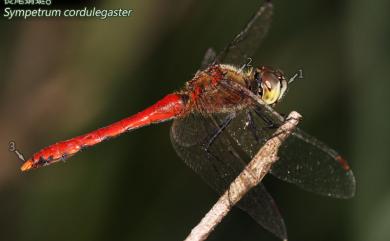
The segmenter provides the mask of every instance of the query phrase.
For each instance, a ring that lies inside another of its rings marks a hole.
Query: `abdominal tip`
[[[33,165],[33,161],[31,160],[32,159],[28,160],[22,165],[20,169],[24,172],[25,171],[27,171],[31,169]]]

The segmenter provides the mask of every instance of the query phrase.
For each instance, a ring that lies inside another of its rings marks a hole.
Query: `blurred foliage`
[[[220,50],[245,23],[260,3],[256,0],[243,2],[218,0],[214,1],[134,1],[115,0],[95,2],[99,8],[134,8],[134,15],[128,18],[113,18],[108,20],[78,19],[1,20],[0,71],[1,102],[0,137],[2,148],[0,155],[0,240],[182,240],[217,199],[217,195],[177,157],[170,143],[167,123],[141,129],[90,149],[63,163],[27,173],[20,173],[14,155],[4,150],[9,140],[13,138],[26,156],[50,143],[89,131],[132,114],[151,104],[167,93],[180,88],[196,72],[205,50],[211,46]],[[368,240],[373,241],[390,240],[390,206],[389,171],[390,164],[388,142],[390,112],[388,106],[390,84],[387,71],[390,60],[390,43],[389,1],[313,1],[275,1],[274,22],[268,37],[255,57],[255,63],[280,67],[290,75],[300,68],[304,70],[304,79],[295,82],[278,110],[285,113],[295,109],[304,115],[303,128],[335,148],[348,158],[357,179],[357,196],[350,200],[336,200],[317,196],[271,178],[265,180],[285,219],[291,240]],[[212,234],[209,240],[278,240],[261,228],[244,213],[235,209]]]

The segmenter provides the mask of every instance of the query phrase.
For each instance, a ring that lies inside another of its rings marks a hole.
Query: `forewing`
[[[328,196],[338,198],[350,198],[354,196],[356,187],[355,184],[355,179],[352,171],[347,163],[337,152],[315,138],[307,134],[298,128],[289,139],[288,138],[279,151],[280,161],[276,163],[271,170],[272,174],[281,179],[296,184],[304,189]]]
[[[205,53],[203,59],[201,63],[201,69],[206,69],[209,65],[213,64],[216,59],[216,53],[214,49],[212,48],[208,48]]]
[[[306,190],[314,192],[323,195],[339,198],[349,198],[353,196],[355,192],[355,181],[354,176],[346,161],[342,159],[336,151],[297,128],[281,146],[278,155],[281,158],[275,163],[271,169],[271,174],[287,182],[293,183]],[[256,107],[248,108],[247,113],[239,115],[232,123],[231,134],[241,148],[251,157],[255,156],[259,149],[274,133],[275,129],[270,127],[270,124],[279,125],[281,116],[275,112],[270,111],[262,105]]]
[[[246,164],[241,157],[243,153],[228,134],[228,131],[223,131],[212,143],[206,151],[205,147],[211,138],[218,130],[218,126],[222,126],[229,114],[218,114],[207,116],[202,115],[198,113],[193,113],[184,118],[175,120],[171,129],[171,140],[175,149],[178,154],[196,173],[200,175],[205,182],[221,195],[227,190],[230,184],[241,172],[244,168]],[[282,239],[286,239],[287,235],[285,226],[282,218],[272,198],[261,184],[260,184],[245,195],[237,205],[255,219],[260,225]],[[231,128],[228,125],[227,129]]]
[[[255,52],[258,48],[266,35],[270,27],[273,10],[273,4],[269,1],[265,1],[246,25],[244,29],[238,34],[234,38],[217,57],[217,63],[233,64],[239,66],[243,65],[247,60],[247,58],[252,57]]]

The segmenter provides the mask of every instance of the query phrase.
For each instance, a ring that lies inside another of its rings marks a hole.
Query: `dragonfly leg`
[[[288,116],[288,114],[284,113],[279,113],[283,118],[283,120],[287,120],[286,119]]]
[[[257,143],[259,143],[259,137],[256,131],[256,126],[254,122],[252,113],[251,112],[247,112],[248,126],[249,129],[253,135]]]
[[[228,197],[229,205],[231,206],[235,205],[231,202],[231,194],[229,186],[233,179],[229,180],[228,179],[230,178],[225,175],[228,174],[228,176],[230,172],[235,170],[236,167],[232,166],[228,163],[222,160],[219,156],[214,154],[207,147],[205,150],[206,154],[210,156],[212,161],[210,163],[211,166],[214,171],[219,178],[221,178],[221,182],[219,189],[224,191],[219,193],[221,194],[222,196],[223,192],[228,191]],[[230,148],[228,148],[228,152],[233,156],[234,156],[239,159],[236,160],[241,160],[241,159],[234,149]],[[223,128],[226,128],[234,117],[230,119],[226,118],[222,124],[221,126],[226,126]],[[213,136],[217,136],[221,133],[223,129],[217,133],[215,133]],[[212,143],[212,142],[211,140],[210,144],[209,147]],[[217,138],[216,137],[213,139],[215,140]],[[242,165],[245,166],[245,164]]]
[[[270,119],[266,116],[259,112],[259,110],[255,110],[257,109],[254,110],[257,115],[266,123],[266,126],[262,128],[263,130],[263,128],[270,129],[275,129],[279,127],[279,125],[275,123]]]
[[[227,116],[225,118],[222,122],[220,126],[218,128],[215,133],[212,134],[210,138],[207,138],[207,143],[203,144],[204,150],[208,153],[209,153],[209,149],[210,147],[218,136],[222,133],[223,130],[227,128],[227,127],[234,118],[236,114],[234,112],[232,113],[231,113]]]

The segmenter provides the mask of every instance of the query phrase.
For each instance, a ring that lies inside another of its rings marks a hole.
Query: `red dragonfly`
[[[218,56],[212,49],[207,51],[201,68],[182,90],[169,94],[153,105],[134,115],[107,126],[74,138],[56,143],[37,152],[21,166],[21,170],[24,171],[58,162],[67,159],[81,150],[129,131],[152,124],[173,120],[170,135],[172,143],[178,155],[216,191],[222,194],[233,180],[245,167],[247,162],[256,154],[259,149],[273,134],[273,129],[281,124],[285,119],[271,108],[285,96],[289,82],[281,71],[267,67],[254,68],[246,66],[244,61],[254,53],[269,29],[273,5],[267,0],[259,8],[244,28]],[[298,128],[282,146],[279,153],[280,159],[272,168],[270,173],[284,181],[294,183],[304,189],[327,196],[339,198],[351,198],[355,192],[355,180],[349,165],[337,152]],[[283,240],[287,238],[286,227],[274,201],[263,185],[254,188],[237,204],[262,226]]]

